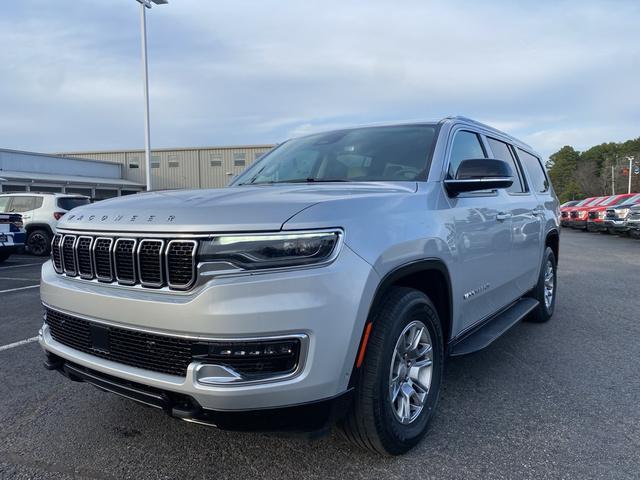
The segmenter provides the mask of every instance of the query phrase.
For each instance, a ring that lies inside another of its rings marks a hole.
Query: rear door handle
[[[502,222],[511,218],[512,216],[512,214],[511,213],[501,212],[496,215],[496,220]]]

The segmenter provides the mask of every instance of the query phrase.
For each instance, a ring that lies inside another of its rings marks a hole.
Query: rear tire
[[[358,377],[353,403],[341,427],[347,439],[358,446],[383,455],[398,455],[406,452],[417,444],[424,436],[438,400],[442,376],[444,354],[442,329],[435,306],[424,293],[410,288],[394,287],[386,295],[377,311],[373,313],[373,325],[366,349],[365,359]]]
[[[9,252],[0,252],[0,263],[2,263],[8,259],[11,255],[13,253]]]
[[[51,237],[49,233],[45,230],[41,229],[36,229],[29,232],[26,243],[29,251],[32,255],[39,256],[44,256],[48,255],[50,251],[51,241]]]
[[[557,294],[557,262],[553,250],[547,246],[544,253],[537,286],[532,290],[528,296],[537,300],[540,304],[531,313],[527,318],[527,321],[538,323],[543,323],[548,321],[554,313]]]

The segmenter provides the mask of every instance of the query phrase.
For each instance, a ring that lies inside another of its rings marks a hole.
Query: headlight
[[[301,266],[322,263],[332,259],[337,249],[342,232],[338,230],[330,231],[237,235],[222,235],[201,242],[197,258],[201,262],[211,262],[218,261],[230,263],[239,268],[249,270]]]
[[[623,208],[625,209],[621,209],[618,211],[619,217],[624,218],[629,214],[630,210],[629,208]]]

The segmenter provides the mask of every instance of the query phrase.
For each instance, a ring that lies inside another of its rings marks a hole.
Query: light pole
[[[152,3],[159,5],[168,3],[168,0],[136,0],[140,3],[141,17],[141,35],[142,57],[144,81],[145,115],[145,153],[146,187],[147,191],[152,191],[151,176],[150,143],[149,101],[148,88],[148,63],[147,56],[146,33],[146,8],[151,8]]]

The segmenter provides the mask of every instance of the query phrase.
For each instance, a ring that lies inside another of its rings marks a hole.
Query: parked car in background
[[[613,195],[607,198],[607,199],[596,206],[589,208],[587,216],[586,230],[592,232],[608,232],[607,228],[604,223],[607,208],[615,206],[624,203],[635,195],[635,194],[625,194]]]
[[[629,212],[626,219],[626,225],[628,229],[630,235],[639,238],[640,236],[640,204],[630,207]]]
[[[561,226],[567,226],[569,219],[569,215],[571,208],[586,200],[573,200],[564,203],[560,206],[561,218]]]
[[[28,252],[38,256],[49,255],[51,242],[59,219],[66,213],[76,207],[90,203],[89,197],[83,195],[50,193],[24,192],[26,193],[12,193],[0,194],[0,212],[21,213],[26,231],[26,248]]]
[[[586,228],[586,222],[588,215],[588,209],[599,204],[605,200],[608,196],[600,196],[598,197],[590,197],[580,204],[570,208],[569,217],[569,222],[568,226],[575,228]]]
[[[640,194],[635,194],[623,203],[606,209],[604,224],[608,231],[615,234],[623,234],[628,232],[629,228],[627,224],[627,220],[631,211],[631,208],[636,205],[640,205]]]
[[[13,254],[23,249],[26,235],[23,225],[21,214],[5,213],[0,212],[0,263],[5,261]]]

